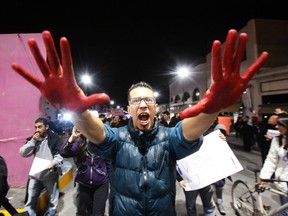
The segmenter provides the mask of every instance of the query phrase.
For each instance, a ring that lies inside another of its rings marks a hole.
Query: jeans
[[[83,186],[84,185],[78,184],[76,198],[76,205],[77,209],[76,216],[104,216],[105,212],[106,201],[107,201],[109,190],[109,183],[101,185],[97,186],[96,186],[92,188]]]
[[[46,189],[50,199],[49,200],[48,208],[44,215],[47,216],[54,216],[56,215],[59,198],[58,177],[57,178],[49,180],[41,181],[36,180],[32,178],[30,178],[28,188],[28,197],[27,201],[25,205],[25,209],[29,214],[31,216],[36,216],[37,214],[37,207],[38,199],[43,189]]]
[[[213,189],[212,185],[208,185],[210,186],[207,186],[198,190],[192,191],[186,191],[184,190],[186,206],[187,216],[197,216],[196,204],[196,200],[199,193],[201,199],[204,210],[204,216],[214,216],[215,214],[215,204],[213,198]]]

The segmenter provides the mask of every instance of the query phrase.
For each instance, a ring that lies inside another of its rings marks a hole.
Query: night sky
[[[0,33],[38,33],[48,29],[53,35],[58,47],[60,37],[64,36],[68,38],[71,46],[75,72],[77,81],[81,73],[88,72],[93,75],[94,87],[88,88],[88,93],[99,92],[106,92],[116,104],[126,107],[127,103],[127,91],[131,84],[142,80],[151,84],[160,94],[158,102],[163,103],[169,101],[168,85],[174,76],[173,72],[178,64],[196,65],[203,62],[206,54],[210,52],[213,41],[217,39],[224,43],[228,30],[234,28],[238,30],[244,27],[249,20],[254,18],[284,20],[288,20],[288,13],[283,1],[274,6],[275,2],[265,5],[262,1],[254,6],[245,3],[240,4],[236,1],[231,5],[211,3],[205,1],[201,4],[194,1],[165,1],[136,1],[100,1],[83,4],[87,1],[70,2],[66,4],[61,1],[38,1],[34,3],[23,1],[9,1],[7,6],[0,6]]]

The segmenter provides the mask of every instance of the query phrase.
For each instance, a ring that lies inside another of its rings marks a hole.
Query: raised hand
[[[239,37],[238,44],[236,44],[237,38],[237,31],[232,29],[228,32],[223,57],[222,56],[221,44],[219,40],[214,41],[212,48],[212,63],[211,67],[212,73],[212,82],[210,87],[199,102],[195,105],[184,110],[180,114],[182,119],[198,115],[198,114],[203,113],[210,114],[218,112],[236,102],[240,97],[247,87],[248,82],[268,58],[268,52],[263,52],[260,56],[245,72],[241,77],[240,74],[240,66],[245,50],[247,38],[247,34],[241,33]]]
[[[81,112],[87,109],[93,105],[107,102],[110,100],[109,96],[103,93],[94,94],[86,97],[82,90],[77,84],[75,80],[72,58],[69,43],[66,37],[62,37],[60,40],[60,45],[62,65],[56,50],[52,35],[49,31],[42,31],[42,37],[46,48],[48,61],[43,57],[37,44],[35,39],[29,39],[28,44],[32,54],[34,57],[37,64],[45,79],[43,82],[37,77],[33,75],[16,63],[11,64],[13,69],[33,85],[40,90],[41,94],[56,108],[60,109],[63,108],[77,112]]]

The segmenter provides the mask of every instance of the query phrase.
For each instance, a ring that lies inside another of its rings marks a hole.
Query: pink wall
[[[28,174],[31,164],[33,158],[22,158],[19,154],[19,147],[25,143],[25,139],[34,132],[34,121],[37,117],[42,116],[41,108],[40,104],[41,96],[39,91],[27,81],[11,69],[11,62],[17,62],[29,71],[42,79],[43,77],[34,60],[27,45],[27,40],[32,37],[37,40],[43,54],[46,55],[40,32],[34,34],[0,34],[0,120],[1,124],[0,131],[0,154],[5,158],[8,168],[8,181],[11,186],[24,186],[27,180]]]

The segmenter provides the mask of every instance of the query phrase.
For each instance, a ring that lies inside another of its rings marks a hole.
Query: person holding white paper
[[[22,157],[26,157],[35,156],[30,171],[29,176],[28,193],[28,197],[27,201],[25,205],[25,209],[29,214],[31,216],[36,216],[38,212],[37,211],[37,207],[38,199],[44,187],[49,195],[49,204],[45,216],[54,216],[56,215],[59,197],[59,188],[58,183],[59,175],[61,175],[61,166],[63,159],[59,153],[61,147],[63,143],[62,138],[57,134],[50,130],[49,127],[48,120],[44,118],[37,118],[35,121],[35,133],[31,137],[27,138],[27,142],[21,147],[19,152]]]
[[[218,210],[221,215],[226,215],[226,213],[225,209],[223,205],[223,189],[225,185],[225,178],[224,178],[214,183],[216,199],[216,205]],[[219,129],[220,130],[222,135],[221,136],[223,135],[222,139],[223,138],[226,142],[226,137],[228,136],[227,131],[225,125],[221,124],[217,124],[215,128],[214,127],[214,131]],[[232,180],[231,176],[229,176],[228,179]]]
[[[275,114],[274,114],[269,117],[268,122],[265,119],[260,122],[258,130],[258,137],[257,141],[259,146],[261,150],[262,165],[263,165],[268,154],[271,144],[271,142],[274,136],[270,136],[272,135],[269,133],[268,134],[268,130],[274,130],[278,131],[278,129],[276,127],[276,121],[278,116]]]
[[[197,216],[196,201],[196,200],[199,194],[202,202],[204,212],[204,216],[215,216],[215,203],[213,199],[213,184],[210,184],[206,186],[196,190],[188,190],[188,184],[182,177],[179,173],[178,169],[177,176],[177,181],[179,182],[179,186],[184,189],[183,190],[185,195],[185,199],[186,209],[187,216]],[[224,125],[220,124],[219,124],[215,127],[214,131],[215,130],[219,129],[220,130],[219,136],[222,140],[226,141],[226,129]],[[225,215],[225,210],[222,205],[222,197],[221,199],[221,203],[216,202],[218,209],[220,204],[220,210],[218,211],[222,214],[220,215]],[[223,130],[223,126],[225,129],[225,135],[221,129],[220,131],[221,127]],[[221,187],[219,190],[218,188],[218,196],[220,192]],[[222,189],[221,191],[221,198],[222,196]],[[220,181],[223,179],[219,180]]]

